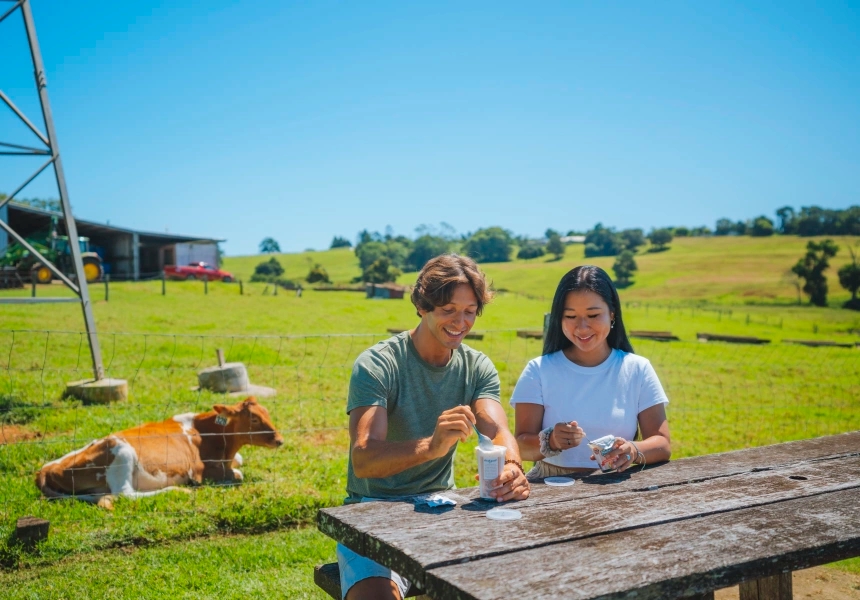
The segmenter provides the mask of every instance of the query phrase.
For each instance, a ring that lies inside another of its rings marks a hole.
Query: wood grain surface
[[[374,502],[322,510],[317,517],[320,530],[356,551],[398,571],[436,598],[484,598],[556,595],[575,598],[621,598],[634,589],[638,598],[689,596],[749,579],[757,572],[767,574],[825,563],[859,553],[860,527],[860,431],[840,435],[674,461],[651,468],[619,474],[597,474],[579,479],[572,487],[551,487],[535,482],[531,499],[504,505],[522,512],[522,520],[508,522],[487,520],[485,512],[497,504],[478,499],[474,488],[452,492],[461,499],[456,507],[432,509],[408,502]],[[845,528],[842,538],[832,527],[818,522],[818,513],[804,515],[805,508],[812,505],[838,523],[854,517],[854,526]],[[767,547],[776,540],[793,543],[772,552]],[[796,527],[792,536],[786,529],[793,522]],[[830,507],[837,497],[842,505]]]

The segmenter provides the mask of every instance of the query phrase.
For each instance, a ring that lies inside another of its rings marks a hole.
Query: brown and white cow
[[[223,483],[240,482],[243,477],[237,467],[243,463],[238,451],[244,444],[276,448],[284,443],[283,437],[277,432],[266,409],[252,397],[233,405],[215,405],[210,412],[180,414],[161,422],[144,424],[94,441],[82,448],[44,465],[37,474],[36,484],[47,498],[72,497],[111,508],[114,494],[137,498],[177,489],[178,484],[201,484],[204,479]]]

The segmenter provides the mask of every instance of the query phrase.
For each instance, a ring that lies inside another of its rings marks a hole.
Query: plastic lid
[[[575,480],[571,478],[565,477],[548,477],[544,479],[544,484],[551,486],[569,486],[574,484]]]
[[[509,521],[521,519],[522,515],[519,510],[503,508],[494,508],[485,513],[487,518],[495,520]]]

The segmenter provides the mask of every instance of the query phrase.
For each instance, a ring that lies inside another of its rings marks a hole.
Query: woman
[[[616,436],[614,447],[599,459],[601,468],[624,471],[635,464],[644,465],[668,460],[671,454],[670,439],[665,409],[668,399],[649,360],[634,354],[625,330],[618,294],[608,274],[596,266],[579,266],[567,273],[559,283],[554,297],[542,355],[530,361],[518,381],[511,399],[516,415],[516,435],[522,460],[537,461],[527,475],[529,479],[592,472],[597,466],[587,442],[611,434]],[[642,440],[635,441],[638,429]]]

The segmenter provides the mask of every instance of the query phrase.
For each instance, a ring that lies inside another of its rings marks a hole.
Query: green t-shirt
[[[459,345],[446,367],[433,367],[419,356],[408,330],[379,343],[362,353],[355,362],[350,380],[347,413],[358,407],[381,406],[386,408],[388,417],[387,441],[415,440],[433,435],[438,416],[444,411],[482,398],[500,401],[500,381],[496,368],[487,356],[463,344]],[[387,498],[433,492],[454,488],[453,461],[456,443],[445,456],[415,466],[395,475],[383,478],[359,478],[355,476],[351,456],[348,467],[347,502],[358,502],[362,497]]]

